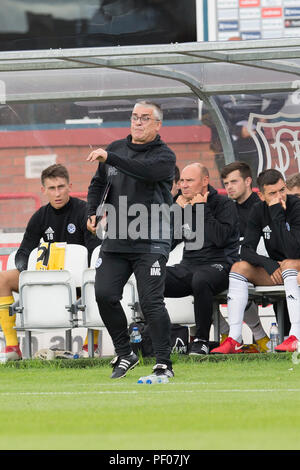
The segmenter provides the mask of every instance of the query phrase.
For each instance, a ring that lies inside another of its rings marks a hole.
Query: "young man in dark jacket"
[[[90,153],[87,159],[92,162],[96,161],[100,162],[88,190],[88,210],[89,214],[88,229],[95,233],[97,207],[106,193],[107,232],[101,247],[100,257],[97,264],[95,284],[95,292],[100,314],[113,342],[117,356],[113,361],[113,379],[122,377],[138,363],[138,357],[133,353],[129,340],[126,317],[120,303],[123,289],[131,274],[135,273],[140,304],[149,326],[156,359],[153,374],[173,377],[172,364],[170,358],[170,319],[164,304],[164,286],[166,266],[171,244],[170,228],[167,211],[162,210],[162,223],[154,223],[151,215],[156,206],[169,207],[173,203],[171,191],[175,173],[175,154],[160,138],[159,133],[163,117],[160,107],[153,103],[141,100],[134,106],[131,118],[131,133],[127,138],[113,142],[105,149],[98,149]],[[140,223],[136,224],[136,211],[141,211]],[[169,226],[169,233],[164,233],[163,227]],[[136,230],[138,224],[140,228],[140,234]]]
[[[258,285],[277,285],[284,284],[286,295],[287,305],[291,326],[289,336],[283,343],[276,347],[276,351],[296,351],[297,343],[300,338],[300,308],[299,289],[297,281],[297,275],[300,268],[300,201],[297,196],[287,195],[286,185],[282,175],[278,170],[268,169],[260,173],[257,180],[261,201],[255,204],[250,213],[245,237],[241,250],[241,261],[234,264],[231,270],[228,294],[228,312],[230,327],[229,337],[219,348],[215,348],[211,353],[238,353],[241,349],[241,333],[244,311],[248,301],[248,282]],[[265,246],[269,257],[258,254],[256,249],[261,236],[264,237]]]
[[[227,165],[222,169],[221,176],[224,186],[229,197],[235,202],[239,220],[240,242],[244,239],[245,234],[250,212],[254,204],[260,201],[258,194],[252,190],[252,175],[250,167],[246,162],[236,161]],[[247,306],[244,317],[244,322],[248,325],[252,332],[256,343],[258,347],[259,352],[269,352],[269,338],[263,328],[259,317],[257,304],[253,301],[250,301]],[[265,254],[264,244],[260,242],[258,249],[261,254]],[[229,330],[229,326],[226,322],[226,337],[228,337]],[[225,340],[225,335],[222,335]]]
[[[12,292],[18,292],[20,272],[27,269],[28,258],[32,250],[38,246],[41,239],[47,242],[64,242],[86,246],[90,257],[93,251],[99,244],[99,240],[86,229],[86,202],[69,196],[71,185],[67,169],[62,164],[54,164],[44,170],[41,175],[42,191],[50,202],[43,206],[34,213],[29,221],[20,246],[15,257],[16,269],[0,272],[0,321],[6,342],[6,347],[0,355],[0,362],[22,359],[22,355],[19,347],[15,323],[15,316],[9,316],[9,307],[14,301]]]
[[[198,162],[185,167],[181,172],[180,183],[181,194],[175,202],[185,211],[192,209],[191,224],[184,223],[182,229],[184,244],[183,256],[180,264],[167,267],[165,291],[165,297],[184,297],[190,295],[194,295],[194,306],[196,329],[195,337],[191,347],[190,354],[194,355],[203,354],[208,354],[209,350],[208,343],[213,311],[213,297],[227,288],[229,272],[233,263],[238,260],[239,241],[238,220],[235,205],[231,200],[224,196],[218,194],[216,190],[209,184],[209,174],[207,168]],[[190,233],[195,232],[197,224],[204,227],[203,245],[198,247],[191,244]],[[196,211],[199,205],[203,205],[203,214]],[[177,241],[181,241],[178,235]]]

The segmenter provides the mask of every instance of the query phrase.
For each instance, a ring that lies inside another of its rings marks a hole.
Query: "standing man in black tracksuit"
[[[203,354],[208,354],[209,350],[208,343],[213,311],[213,296],[228,288],[228,278],[231,265],[238,260],[239,241],[238,220],[235,205],[231,200],[224,196],[218,194],[216,190],[209,184],[209,174],[207,168],[198,162],[185,167],[181,172],[180,183],[181,194],[176,201],[182,208],[183,212],[191,208],[187,205],[192,205],[192,227],[188,227],[184,223],[182,228],[184,244],[183,258],[179,264],[167,267],[165,290],[165,297],[182,297],[190,295],[194,295],[194,306],[196,329],[195,338],[191,346],[190,354],[194,355]],[[193,248],[190,238],[190,233],[196,231],[196,224],[204,224],[204,239],[202,248]],[[202,218],[197,215],[196,206],[200,204],[204,205],[204,215],[203,220],[196,220]],[[181,241],[177,235],[177,241]]]
[[[300,339],[300,302],[297,276],[300,269],[300,201],[297,196],[287,195],[286,185],[282,174],[274,169],[268,169],[260,173],[257,180],[261,201],[255,204],[250,212],[245,238],[242,244],[241,253],[241,261],[233,265],[229,276],[228,303],[228,314],[230,327],[229,336],[219,348],[215,348],[211,353],[238,353],[241,349],[241,334],[244,311],[248,301],[248,282],[258,285],[284,285],[291,327],[288,338],[276,347],[276,351],[296,351],[297,343]],[[256,248],[262,235],[264,239],[265,245],[269,257],[258,254]]]
[[[95,292],[100,314],[113,342],[117,356],[113,361],[113,379],[122,377],[138,363],[138,358],[132,351],[129,340],[126,317],[120,303],[124,286],[133,272],[135,274],[140,304],[149,326],[156,358],[153,374],[173,377],[172,364],[170,358],[170,319],[164,304],[164,286],[166,266],[171,244],[170,220],[161,220],[170,228],[167,236],[159,224],[154,225],[151,215],[153,207],[163,204],[168,207],[172,204],[171,190],[175,173],[175,154],[160,138],[158,133],[162,125],[162,113],[160,107],[153,103],[141,100],[134,106],[131,118],[131,133],[127,138],[113,142],[105,149],[98,149],[90,153],[87,160],[100,162],[88,190],[88,209],[89,217],[87,225],[90,231],[96,232],[96,210],[109,186],[106,200],[107,228],[96,269]],[[132,229],[137,226],[134,219],[134,214],[138,209],[144,214],[140,223],[141,234],[134,234]],[[166,217],[166,211],[162,211],[162,218]]]

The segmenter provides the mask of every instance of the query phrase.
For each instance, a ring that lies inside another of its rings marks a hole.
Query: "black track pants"
[[[157,363],[167,364],[171,368],[170,355],[171,351],[170,336],[170,319],[164,303],[164,296],[166,265],[166,259],[163,255],[140,253],[113,253],[100,251],[101,262],[96,263],[101,265],[96,268],[95,291],[96,299],[101,317],[111,337],[118,356],[130,354],[131,350],[127,326],[127,320],[120,301],[122,299],[123,289],[131,274],[135,274],[140,305],[143,313],[150,328],[150,332]]]
[[[213,308],[213,296],[228,288],[229,271],[230,267],[224,264],[218,264],[195,266],[189,266],[181,264],[167,267],[165,286],[165,297],[182,297],[194,295],[194,306],[196,330],[196,337],[206,340],[208,340],[212,322]]]

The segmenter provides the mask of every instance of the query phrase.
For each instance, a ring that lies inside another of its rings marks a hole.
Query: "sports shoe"
[[[75,359],[77,355],[72,352],[73,351],[64,350],[53,347],[54,348],[45,348],[41,349],[36,352],[35,351],[34,358],[36,359],[45,360],[66,359]]]
[[[258,347],[257,344],[243,344],[243,347],[241,348],[241,352],[248,353],[246,354],[252,353],[259,354],[260,352]]]
[[[112,379],[116,379],[124,377],[128,371],[134,368],[139,362],[139,360],[135,353],[132,352],[130,355],[122,356],[116,356],[111,362],[111,364],[113,368],[113,372],[111,376]]]
[[[209,346],[208,341],[202,340],[198,338],[195,338],[193,342],[191,344],[189,355],[205,355],[209,353]]]
[[[270,352],[270,339],[268,336],[264,336],[264,337],[255,341],[258,347],[260,353],[265,353]]]
[[[0,353],[0,363],[5,363],[9,361],[14,361],[23,359],[22,358],[22,354],[18,344],[17,346],[6,346],[3,352]]]
[[[279,345],[275,347],[275,351],[278,352],[293,352],[297,350],[298,340],[294,335],[291,335],[284,341]]]
[[[240,343],[236,341],[231,337],[228,337],[223,343],[223,344],[216,348],[212,349],[210,353],[213,354],[229,354],[242,353],[243,351],[243,345]]]
[[[140,377],[137,383],[142,384],[150,384],[161,383],[165,383],[169,382],[169,379],[174,377],[174,373],[173,370],[169,369],[167,365],[165,364],[156,364],[153,368],[153,373],[147,376]]]

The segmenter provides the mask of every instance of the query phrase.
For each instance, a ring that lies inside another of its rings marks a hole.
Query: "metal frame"
[[[23,290],[27,287],[40,285],[43,286],[61,285],[67,288],[68,292],[69,301],[69,305],[64,306],[69,313],[70,329],[65,329],[65,335],[66,349],[72,351],[72,329],[78,327],[78,320],[77,311],[74,306],[72,298],[72,294],[70,285],[63,282],[57,281],[47,281],[45,282],[27,282],[23,284],[20,289],[19,295],[19,299],[10,306],[9,311],[9,315],[19,314],[21,319],[21,323],[18,329],[25,332],[25,351],[24,358],[32,358],[32,345],[31,341],[32,337],[32,332],[30,328],[24,326],[24,322],[23,313],[24,309],[23,300]],[[32,328],[35,329],[44,329],[40,327],[41,328]]]
[[[300,44],[298,38],[283,38],[285,39],[191,43],[145,46],[136,46],[28,51],[16,51],[0,53],[0,79],[4,82],[9,78],[9,74],[15,72],[44,71],[46,77],[47,71],[57,71],[59,80],[59,71],[97,69],[112,70],[155,77],[156,81],[153,88],[149,87],[99,90],[49,91],[30,94],[26,92],[7,96],[7,103],[19,103],[39,101],[46,101],[135,98],[144,96],[161,97],[191,96],[195,95],[209,106],[222,144],[226,163],[233,161],[233,150],[226,124],[214,100],[213,95],[221,94],[288,92],[296,91],[295,83],[300,74]],[[207,75],[216,65],[230,67],[229,71],[232,75],[232,83],[206,83]],[[266,80],[250,80],[254,70],[267,73]],[[242,81],[237,80],[237,71],[242,71],[246,67],[251,73],[247,82],[247,73]]]

